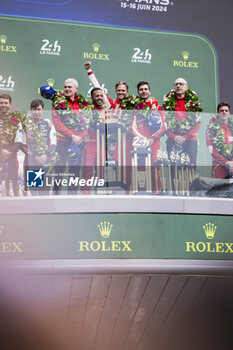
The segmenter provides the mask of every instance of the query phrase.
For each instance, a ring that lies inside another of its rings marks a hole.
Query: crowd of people
[[[0,95],[0,182],[5,181],[7,194],[11,195],[12,191],[15,196],[19,194],[18,183],[18,167],[17,154],[20,149],[25,155],[24,164],[43,167],[50,166],[71,166],[76,169],[76,175],[80,175],[80,168],[83,178],[87,179],[91,177],[98,157],[97,144],[97,132],[96,125],[106,124],[109,119],[116,119],[126,129],[126,151],[125,160],[127,165],[131,164],[131,154],[134,146],[138,143],[150,150],[152,165],[159,161],[160,140],[163,135],[167,133],[167,155],[171,164],[177,163],[177,155],[185,154],[185,164],[196,168],[197,150],[197,135],[201,122],[200,112],[202,111],[198,94],[190,89],[186,80],[182,78],[175,79],[174,88],[165,95],[162,106],[158,105],[158,100],[152,97],[149,83],[145,81],[140,81],[137,86],[137,96],[130,94],[128,84],[122,80],[115,85],[116,99],[112,99],[104,92],[91,68],[91,63],[87,61],[84,65],[93,88],[91,92],[91,102],[78,93],[78,83],[74,78],[65,80],[63,90],[55,91],[51,86],[41,87],[41,95],[52,100],[52,121],[44,118],[44,102],[40,99],[32,100],[30,107],[30,115],[24,115],[12,109],[12,97],[7,94]],[[207,145],[213,159],[213,178],[227,178],[233,175],[233,119],[230,115],[230,105],[226,102],[221,102],[218,106],[216,115],[210,120],[206,135]],[[117,134],[106,135],[106,144],[112,142],[117,144]],[[119,152],[117,145],[111,155],[118,162]],[[127,171],[127,186],[130,187],[131,177],[131,172]]]

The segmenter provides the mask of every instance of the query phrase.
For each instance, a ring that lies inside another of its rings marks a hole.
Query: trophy
[[[158,150],[157,155],[158,161],[153,163],[154,167],[155,187],[155,193],[162,195],[173,195],[190,196],[190,185],[196,177],[195,169],[194,165],[190,163],[190,159],[187,153],[183,153],[180,155],[177,153],[170,152],[170,160],[168,159],[168,155],[166,151]]]
[[[142,139],[135,137],[133,140],[133,150],[131,154],[132,168],[132,178],[133,194],[152,194],[151,171],[151,155],[152,151],[150,146],[148,145],[148,141],[146,138]]]
[[[170,160],[172,167],[171,175],[172,177],[172,187],[175,193],[175,195],[189,196],[189,190],[190,182],[192,182],[193,170],[193,166],[190,162],[190,158],[187,152],[184,151],[183,146],[173,145],[172,150],[170,153]]]
[[[127,187],[126,186],[126,130],[124,126],[117,121],[119,120],[111,118],[113,119],[106,119],[101,123],[97,125],[97,138],[96,136],[97,144],[97,178],[103,178],[105,183],[104,187],[98,188],[96,193],[103,194],[118,194],[126,191]]]
[[[118,163],[114,156],[116,152],[117,146],[117,139],[116,135],[112,134],[111,134],[107,136],[106,149],[106,160],[104,161],[103,176],[105,183],[116,182],[117,180],[118,171],[117,166],[118,168]]]
[[[157,153],[157,157],[158,159],[157,161],[153,163],[154,167],[155,181],[155,192],[156,194],[165,195],[172,195],[172,184],[171,167],[171,163],[169,159],[168,161],[168,155],[166,151],[159,150]]]

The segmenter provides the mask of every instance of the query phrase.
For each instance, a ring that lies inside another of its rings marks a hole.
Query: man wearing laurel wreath
[[[208,126],[206,138],[208,148],[213,158],[212,169],[212,174],[214,178],[218,178],[223,179],[228,178],[233,176],[233,118],[230,114],[230,106],[228,102],[222,102],[218,104],[217,110],[218,116],[211,118],[210,122]]]
[[[52,115],[53,123],[55,127],[57,135],[57,150],[59,157],[57,165],[61,165],[65,166],[68,160],[68,150],[72,144],[78,145],[82,145],[84,136],[88,133],[86,129],[80,131],[73,127],[66,125],[65,118],[66,118],[65,113],[66,110],[71,110],[74,114],[81,115],[81,108],[77,94],[78,88],[78,83],[75,79],[71,78],[64,81],[64,96],[61,97],[66,99],[67,106],[62,102],[55,105],[53,102],[53,111]],[[62,118],[62,114],[64,115],[64,121]]]
[[[4,94],[0,95],[0,129],[2,129],[3,125],[4,119],[6,119],[12,106],[11,102],[12,102],[11,96],[7,94]],[[0,161],[2,162],[7,161],[10,157],[12,153],[9,149],[9,147],[6,148],[1,145],[0,152]]]
[[[34,167],[42,167],[47,172],[51,170],[58,157],[57,153],[55,152],[57,143],[55,128],[50,119],[44,119],[44,103],[41,99],[36,99],[31,101],[30,108],[30,115],[28,115],[28,120],[30,120],[30,124],[28,123],[23,127],[19,128],[21,146],[20,147],[21,151],[25,154],[24,159],[23,165],[34,169]],[[33,190],[33,195],[48,195],[50,191],[40,190],[37,188],[33,189]],[[15,142],[18,142],[18,134],[15,140]],[[34,133],[35,138],[29,137]],[[22,160],[22,155],[18,155],[18,159],[20,156]],[[20,174],[20,168],[19,171]]]
[[[0,97],[0,151],[0,166],[3,179],[0,175],[1,180],[6,178],[2,173],[5,172],[7,178],[6,185],[7,195],[18,195],[18,186],[17,181],[18,177],[18,173],[17,152],[20,146],[19,142],[15,142],[16,136],[17,134],[19,139],[18,131],[20,126],[20,122],[13,116],[9,119],[11,107],[12,107],[12,99],[10,95],[6,94],[2,94]],[[8,120],[10,125],[6,128],[5,125]],[[13,189],[10,188],[9,184],[11,180]],[[9,193],[13,190],[13,193]],[[11,119],[12,123],[10,123]]]
[[[103,91],[104,95],[104,103],[108,105],[109,107],[110,108],[115,109],[122,108],[122,103],[124,102],[125,98],[132,97],[132,98],[135,96],[129,95],[129,87],[127,83],[123,81],[119,81],[115,86],[116,96],[117,97],[115,100],[111,98]],[[92,62],[88,61],[84,63],[84,66],[87,72],[89,80],[94,89],[96,87],[102,88],[98,80],[93,72],[91,68],[91,63]]]
[[[97,124],[104,122],[107,113],[106,106],[104,103],[104,93],[100,87],[96,87],[91,90],[91,95],[93,111],[92,110],[91,115],[90,122],[87,134],[84,139],[84,158],[83,177],[87,180],[91,178],[94,174],[94,168],[96,164],[97,152],[97,145],[96,132]],[[84,194],[90,194],[90,187],[84,186],[82,189]]]
[[[134,137],[147,140],[148,146],[151,146],[152,150],[152,161],[158,161],[157,154],[160,149],[160,139],[166,131],[166,122],[162,113],[158,111],[161,111],[161,106],[159,106],[158,102],[155,98],[151,97],[151,92],[149,83],[145,81],[142,81],[137,84],[138,96],[139,96],[136,106],[135,104],[135,108],[138,112],[134,114],[131,125],[131,131]],[[150,124],[150,118],[158,118],[158,126],[154,131]],[[146,110],[151,110],[152,112],[147,120],[145,117]],[[138,113],[141,111],[143,113]]]
[[[123,81],[120,81],[115,84],[116,99],[115,100],[111,98],[103,91],[104,97],[104,103],[112,110],[116,111],[115,116],[121,124],[125,127],[127,132],[126,135],[126,156],[127,178],[126,180],[128,188],[129,188],[131,180],[131,174],[130,170],[131,156],[132,141],[132,137],[129,131],[131,123],[132,112],[126,113],[121,110],[132,110],[134,107],[134,102],[135,96],[129,93],[129,87],[127,82]],[[101,85],[92,70],[90,61],[84,62],[84,66],[87,72],[89,80],[91,84],[94,88],[97,87],[101,88]]]
[[[131,132],[134,137],[133,146],[138,148],[141,142],[145,148],[151,147],[151,156],[152,164],[158,161],[158,154],[160,150],[160,141],[161,137],[165,134],[167,128],[165,119],[162,112],[157,99],[151,97],[151,92],[149,83],[145,81],[140,81],[137,85],[138,96],[134,100],[135,104],[134,106],[135,112],[134,112],[131,124]],[[156,183],[153,170],[152,175],[152,188],[154,194],[157,186],[160,192],[160,168],[158,167],[156,168],[158,182]]]
[[[57,135],[57,150],[59,157],[58,161],[56,165],[65,167],[68,163],[69,170],[77,176],[79,176],[82,159],[84,137],[87,135],[89,124],[88,118],[80,110],[87,110],[91,109],[90,102],[85,99],[81,94],[78,94],[78,83],[76,79],[71,78],[64,81],[64,90],[59,90],[52,96],[53,104],[53,110],[52,115],[53,123],[55,127]],[[78,191],[75,185],[70,187],[69,195],[73,191]],[[56,193],[58,189],[55,189]]]
[[[165,111],[175,111],[175,113],[170,115],[167,113],[166,117],[168,126],[167,135],[168,136],[167,143],[167,149],[170,159],[172,160],[173,155],[180,154],[186,155],[184,163],[196,166],[197,150],[197,133],[200,127],[200,116],[185,112],[201,112],[200,103],[198,96],[198,94],[188,88],[188,84],[186,80],[182,78],[177,78],[174,83],[174,90],[172,90],[164,96],[163,107]]]

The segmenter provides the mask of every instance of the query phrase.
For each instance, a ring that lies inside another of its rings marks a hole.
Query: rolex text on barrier
[[[98,251],[107,252],[118,252],[122,251],[122,252],[126,251],[130,252],[132,251],[131,244],[133,242],[123,240],[121,241],[117,240],[113,241],[99,240],[88,242],[90,241],[79,241],[79,251],[82,252],[86,251],[89,252],[93,251],[94,252]],[[113,225],[108,222],[104,221],[99,224],[98,225],[99,230],[102,238],[107,239],[105,238],[109,238]]]
[[[232,233],[233,217],[224,215],[176,214],[155,213],[157,214],[139,213],[90,213],[72,214],[53,213],[45,214],[17,214],[0,215],[0,259],[112,259],[175,259],[220,260],[233,260],[233,244]]]

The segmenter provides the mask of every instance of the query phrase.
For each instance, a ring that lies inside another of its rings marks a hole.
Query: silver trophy
[[[101,188],[98,188],[97,193],[102,194],[114,194],[125,193],[126,189],[126,131],[123,125],[119,123],[117,119],[108,119],[98,125],[97,126],[97,176],[104,178],[105,186]]]
[[[137,137],[135,137],[133,141],[133,150],[131,154],[132,168],[132,186],[133,194],[152,194],[151,169],[151,155],[152,151],[150,147],[146,138],[142,139]]]

